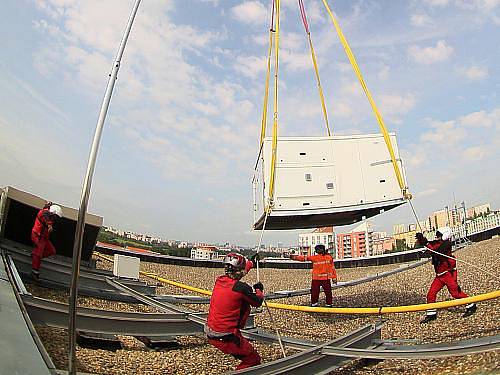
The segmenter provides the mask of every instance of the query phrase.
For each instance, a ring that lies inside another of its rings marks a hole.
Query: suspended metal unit
[[[382,134],[359,135],[323,137],[278,137],[275,172],[275,187],[273,205],[268,215],[265,229],[295,229],[334,225],[334,226],[351,224],[404,204],[405,199],[396,177],[390,155]],[[254,229],[262,229],[265,220],[266,206],[270,199],[267,185],[271,175],[272,137],[266,137],[253,181],[254,197]],[[390,132],[389,136],[399,168],[404,173],[397,145],[395,134]]]
[[[261,238],[265,229],[298,229],[352,224],[396,207],[411,199],[400,158],[395,135],[389,132],[362,75],[353,53],[327,1],[322,1],[330,17],[351,65],[369,102],[380,129],[380,134],[333,136],[331,124],[328,118],[326,102],[320,79],[319,71],[303,0],[298,0],[301,17],[307,37],[328,137],[279,137],[278,89],[280,14],[280,0],[273,0],[270,28],[266,78],[261,123],[260,146],[253,180],[254,198],[254,229],[262,229]],[[274,83],[272,137],[266,137],[272,57],[274,57]]]

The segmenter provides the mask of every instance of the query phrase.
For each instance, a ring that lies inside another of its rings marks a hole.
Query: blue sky
[[[90,211],[104,216],[106,225],[185,240],[255,245],[259,238],[251,229],[251,178],[257,151],[266,60],[270,1],[188,0],[143,0],[124,56],[103,135],[92,191]],[[471,205],[487,202],[499,208],[500,152],[500,0],[330,1],[389,129],[396,131],[416,209],[422,217],[456,199]],[[91,142],[105,86],[133,1],[117,0],[3,0],[0,48],[0,185],[12,185],[63,204],[77,207]],[[282,0],[280,95],[280,135],[325,135],[319,100],[306,39],[295,0]],[[336,134],[378,132],[377,124],[320,0],[305,0],[331,122]],[[410,208],[404,206],[375,218],[376,229],[392,231],[392,224],[411,221]],[[297,232],[267,232],[263,242],[297,243]]]

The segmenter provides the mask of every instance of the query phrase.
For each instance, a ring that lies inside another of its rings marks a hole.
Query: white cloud
[[[292,71],[301,71],[311,69],[313,69],[313,63],[312,65],[311,55],[307,52],[299,53],[301,52],[296,52],[289,50],[283,50],[281,53],[281,60],[284,66],[288,69]]]
[[[410,19],[410,23],[414,26],[419,27],[428,27],[433,25],[432,19],[427,15],[425,14],[413,14]]]
[[[463,156],[466,161],[477,161],[482,160],[486,153],[485,147],[481,146],[474,146],[472,147],[466,148],[463,153]]]
[[[415,106],[416,100],[414,94],[407,94],[403,95],[380,95],[380,108],[382,113],[387,116],[394,117],[395,115],[399,115],[404,114],[408,112]]]
[[[439,190],[435,188],[429,188],[424,190],[423,190],[416,193],[415,196],[419,198],[429,197],[430,196],[434,195],[439,192]]]
[[[432,121],[430,126],[434,129],[421,135],[421,141],[426,142],[433,144],[438,144],[442,146],[449,147],[453,146],[457,144],[461,141],[466,138],[467,134],[464,128],[457,126],[456,121],[452,120],[443,122],[439,121]]]
[[[382,80],[384,80],[388,78],[389,76],[390,68],[389,66],[384,64],[377,74],[378,78]]]
[[[415,45],[409,47],[408,51],[410,56],[417,62],[423,64],[427,65],[446,60],[452,55],[454,51],[453,47],[449,46],[444,40],[439,40],[435,47],[428,47],[422,48]]]
[[[270,14],[266,8],[261,2],[257,1],[245,1],[240,4],[235,6],[231,9],[231,13],[234,18],[239,21],[244,23],[258,25],[264,24],[269,21]]]
[[[260,76],[264,77],[267,69],[267,57],[247,56],[237,56],[235,61],[234,68],[236,71],[241,73],[246,76],[254,79],[260,77]]]
[[[307,38],[305,34],[301,34],[293,32],[285,32],[280,37],[280,47],[294,51],[300,50],[304,50],[306,47],[307,41],[306,43]]]
[[[474,112],[459,118],[458,121],[461,125],[468,127],[478,128],[485,127],[490,127],[496,124],[500,124],[500,109],[495,109],[488,113],[487,111],[482,111]]]
[[[470,67],[464,67],[459,69],[458,72],[461,76],[465,76],[467,79],[472,80],[480,80],[488,77],[489,73],[487,67],[476,66],[472,66]]]
[[[500,6],[500,0],[455,0],[455,4],[459,7],[466,9],[475,9],[486,13],[489,12],[493,11],[495,9]]]
[[[438,7],[442,7],[447,6],[450,2],[450,0],[424,0],[424,4],[425,3],[431,6]]]

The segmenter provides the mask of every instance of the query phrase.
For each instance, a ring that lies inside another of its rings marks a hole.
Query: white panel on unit
[[[113,275],[119,277],[134,279],[139,279],[140,258],[128,256],[116,254],[115,253],[114,258]]]
[[[382,134],[323,137],[283,137],[278,139],[275,176],[274,206],[268,217],[266,224],[266,229],[289,229],[310,228],[323,226],[351,224],[403,204],[405,200],[396,178],[392,163]],[[265,141],[255,180],[254,192],[256,205],[254,229],[262,229],[265,216],[265,204],[269,198],[269,186],[271,166],[272,140],[269,136]],[[398,164],[404,176],[404,172],[399,155],[395,134],[389,134]]]

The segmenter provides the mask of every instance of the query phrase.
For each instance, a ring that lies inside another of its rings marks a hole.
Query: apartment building
[[[201,259],[210,260],[217,259],[219,255],[218,252],[218,248],[214,246],[196,246],[191,249],[191,259]]]
[[[416,239],[415,237],[417,232],[418,232],[416,224],[404,225],[406,224],[398,224],[393,226],[393,233],[394,241],[400,240],[404,240],[408,248],[412,248],[415,247]]]
[[[335,238],[335,233],[333,227],[323,227],[321,228],[315,228],[312,232],[299,234],[299,250],[301,254],[305,254],[310,255],[314,254],[314,247],[319,244],[323,245],[328,249],[336,249]],[[329,251],[335,257],[335,251]]]
[[[343,233],[337,234],[337,259],[355,258],[362,257],[366,256],[367,242],[367,237],[366,232],[355,232]]]
[[[485,204],[484,204],[472,207],[468,209],[467,210],[467,218],[473,218],[478,216],[487,214],[491,212],[491,207],[489,203]]]

